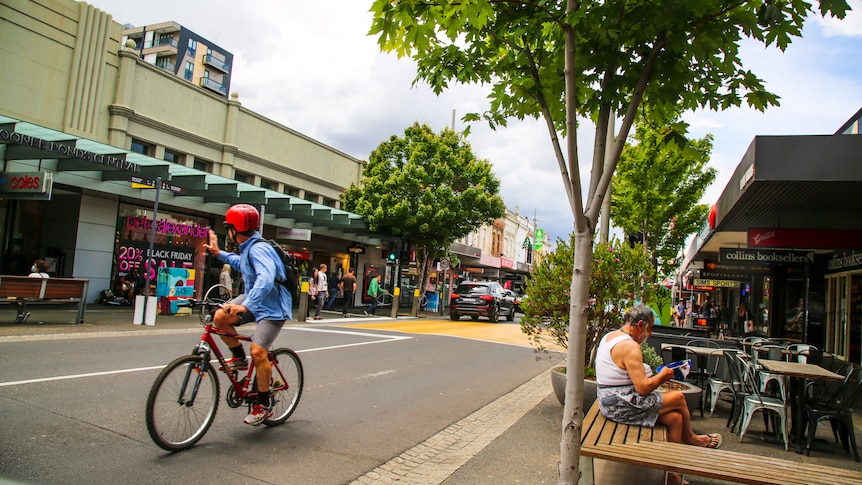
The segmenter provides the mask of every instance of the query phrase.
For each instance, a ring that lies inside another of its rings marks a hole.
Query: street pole
[[[152,223],[148,252],[145,264],[146,275],[144,292],[145,290],[142,318],[141,324],[146,326],[147,316],[147,311],[149,304],[150,294],[150,271],[146,266],[150,259],[154,253],[154,241],[156,233],[159,197],[162,180],[161,176],[156,178],[155,189],[155,196]],[[153,259],[153,263],[155,264],[155,259]],[[157,271],[157,267],[153,269]]]

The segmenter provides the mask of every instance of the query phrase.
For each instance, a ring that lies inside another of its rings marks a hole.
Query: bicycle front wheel
[[[303,390],[304,378],[302,364],[298,356],[292,349],[280,348],[272,352],[274,359],[271,393],[273,405],[273,413],[271,417],[265,420],[264,424],[270,426],[282,424],[290,417],[298,404]]]
[[[149,393],[146,408],[146,424],[150,437],[160,447],[169,451],[180,451],[190,448],[204,436],[214,419],[219,404],[219,384],[217,375],[210,363],[201,356],[189,355],[178,358],[166,366],[157,377]]]

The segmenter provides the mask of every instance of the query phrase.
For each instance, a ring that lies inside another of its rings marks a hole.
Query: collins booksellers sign
[[[761,266],[766,265],[771,266],[781,264],[814,264],[814,252],[761,249],[721,248],[719,254],[719,263],[742,265],[742,266],[751,265]]]
[[[827,264],[827,273],[833,273],[857,270],[862,269],[862,251],[852,250],[848,250],[846,251],[833,253],[830,257]]]

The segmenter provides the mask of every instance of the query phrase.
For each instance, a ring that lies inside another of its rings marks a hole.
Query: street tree
[[[345,209],[365,217],[371,229],[398,235],[410,242],[416,253],[416,261],[420,270],[419,287],[424,289],[427,277],[427,263],[440,257],[456,239],[463,237],[479,227],[504,215],[504,205],[499,193],[500,182],[493,173],[490,162],[475,157],[465,135],[446,128],[437,135],[429,126],[416,123],[405,129],[403,137],[394,136],[383,142],[371,153],[359,185],[352,184],[341,196]]]
[[[697,232],[706,220],[709,207],[699,202],[709,185],[715,180],[716,170],[708,166],[712,145],[712,136],[691,140],[686,137],[687,125],[676,117],[668,123],[655,124],[646,121],[636,124],[635,134],[622,152],[612,183],[610,219],[626,234],[640,234],[641,241],[649,256],[659,278],[667,276],[674,268],[688,236]]]
[[[441,92],[452,83],[481,83],[489,86],[489,110],[464,116],[468,123],[483,118],[493,127],[505,125],[508,119],[530,117],[544,119],[574,219],[576,246],[571,291],[567,383],[560,450],[560,483],[577,483],[582,419],[583,367],[593,242],[601,207],[628,135],[641,106],[650,106],[649,112],[667,112],[671,107],[723,109],[745,103],[761,111],[778,103],[778,96],[766,90],[761,78],[743,66],[738,50],[743,37],[784,49],[801,33],[805,20],[813,13],[843,17],[849,8],[845,0],[819,0],[819,9],[802,0],[701,0],[694,2],[661,0],[373,0],[371,35],[377,35],[381,50],[412,58],[417,64],[417,81],[427,82],[435,92]],[[588,187],[581,187],[577,125],[580,120],[589,119],[595,126]],[[622,117],[616,137],[609,136],[612,115]]]

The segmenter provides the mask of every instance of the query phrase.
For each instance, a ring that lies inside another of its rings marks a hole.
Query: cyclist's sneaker
[[[242,421],[246,424],[257,426],[261,425],[265,420],[273,415],[272,406],[264,406],[255,402],[252,406],[251,413]]]
[[[247,370],[249,365],[247,358],[239,358],[233,357],[225,361],[228,369],[232,371],[243,370]],[[225,370],[223,365],[219,367],[220,372],[221,371]]]

